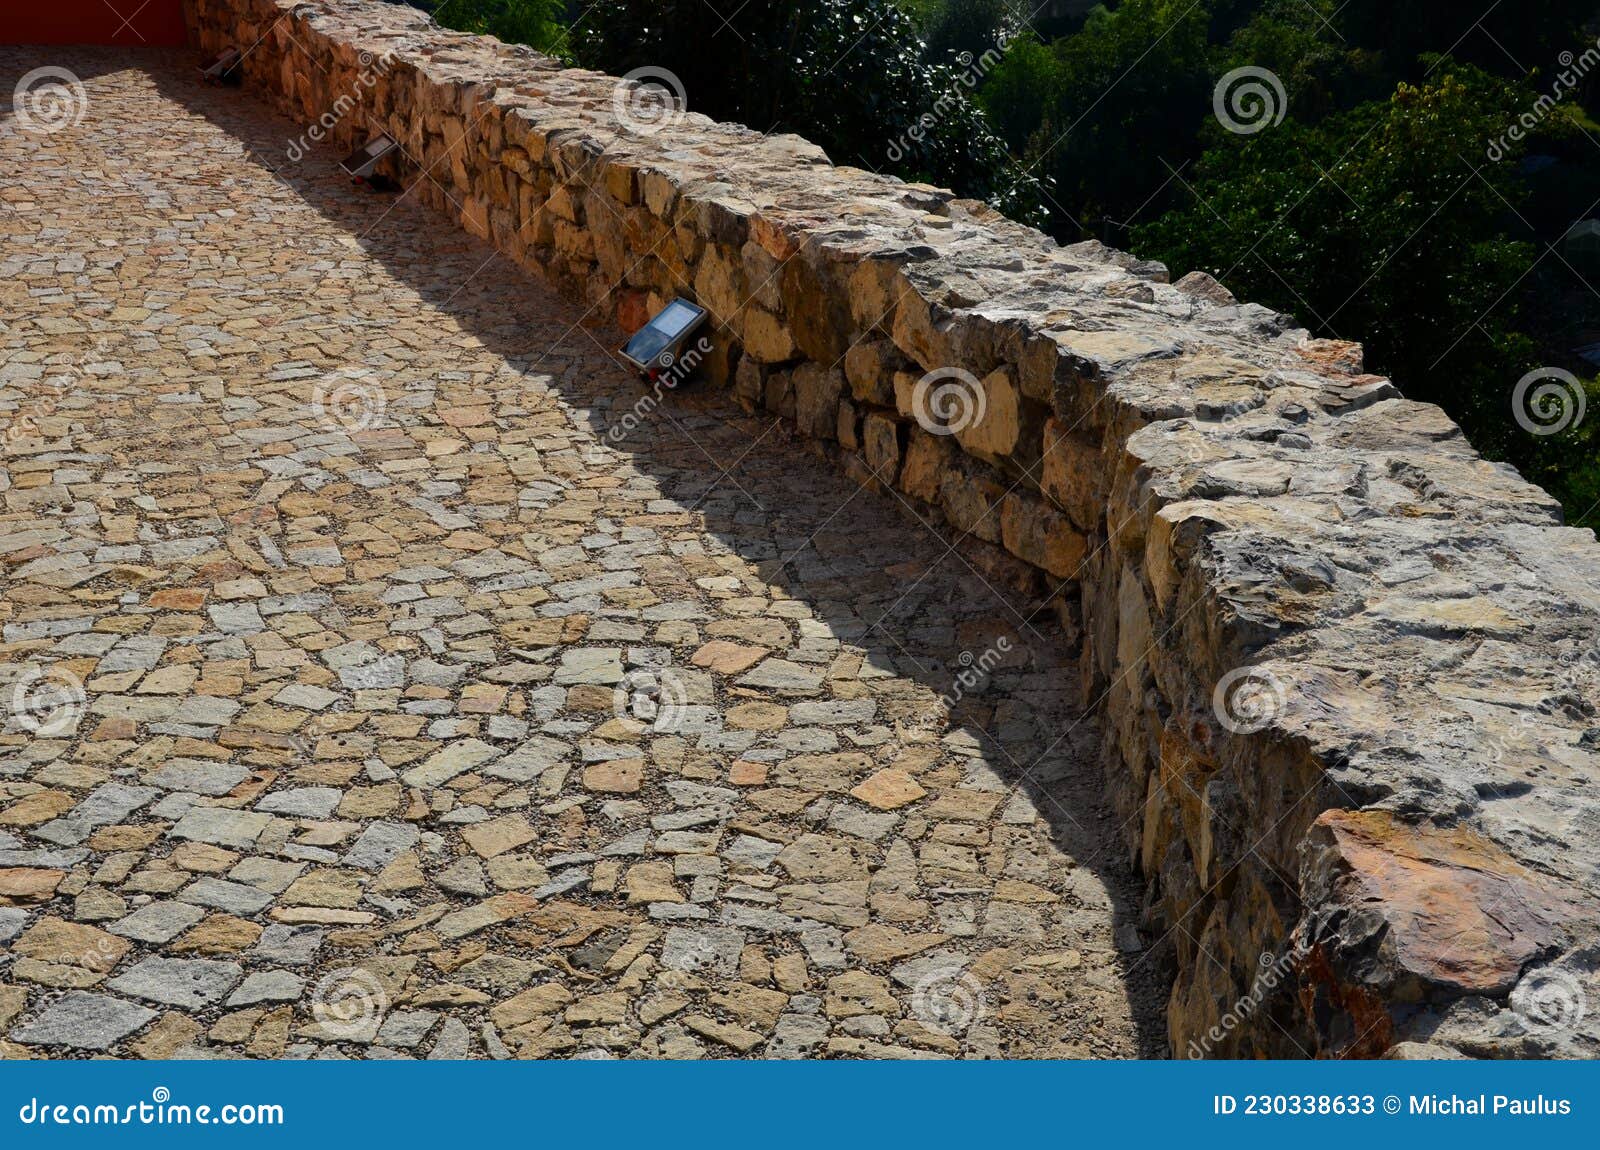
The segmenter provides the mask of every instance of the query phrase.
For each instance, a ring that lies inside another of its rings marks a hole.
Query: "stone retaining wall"
[[[715,318],[703,371],[747,407],[777,412],[863,483],[889,490],[960,538],[974,570],[1045,599],[1082,654],[1079,691],[1102,719],[1108,787],[1148,890],[1145,928],[1175,961],[1168,1029],[1177,1055],[1366,1055],[1455,1049],[1474,1054],[1600,1054],[1595,974],[1600,812],[1600,659],[1594,535],[1561,527],[1555,502],[1507,468],[1481,460],[1439,408],[1406,401],[1387,380],[1363,373],[1359,346],[1311,339],[1287,317],[1237,301],[1204,275],[1169,284],[1164,268],[1094,244],[1066,247],[947,192],[835,166],[811,143],[681,114],[662,126],[636,122],[636,94],[612,77],[561,66],[526,50],[434,28],[414,10],[358,0],[187,0],[192,39],[205,53],[244,48],[243,85],[319,131],[334,156],[387,129],[406,153],[391,171],[409,191],[629,331],[674,294],[698,300]]]

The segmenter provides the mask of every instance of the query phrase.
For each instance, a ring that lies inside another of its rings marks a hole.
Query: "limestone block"
[[[800,432],[817,439],[835,439],[840,398],[846,388],[843,373],[837,369],[829,369],[807,361],[794,369],[795,418]]]
[[[780,318],[761,308],[749,307],[744,311],[742,328],[745,353],[758,362],[773,364],[780,363],[793,359],[796,354],[796,346],[791,331]]]
[[[1083,564],[1088,552],[1087,540],[1066,518],[1036,497],[1021,491],[1014,491],[1005,497],[1001,511],[1001,526],[1004,546],[1011,553],[1061,579],[1080,579],[1083,574]]]
[[[908,428],[907,445],[899,482],[900,489],[910,495],[931,504],[938,504],[943,476],[951,465],[956,449],[948,437],[934,436],[913,425]]]
[[[844,367],[853,397],[858,401],[887,407],[895,405],[894,374],[904,366],[904,361],[891,341],[884,339],[862,340],[851,346],[845,355]]]
[[[997,461],[1014,453],[1018,446],[1023,424],[1020,395],[1010,373],[1002,367],[981,379],[981,397],[972,408],[954,423],[956,438],[965,450],[982,458]]]
[[[693,281],[696,301],[708,310],[717,324],[731,324],[735,322],[744,295],[739,262],[723,248],[712,246],[707,248],[700,262]]]
[[[999,542],[1001,535],[1001,517],[995,505],[1005,496],[1005,487],[981,468],[963,463],[945,470],[940,486],[940,503],[952,526],[958,531],[971,534],[988,542]]]
[[[863,436],[865,452],[868,465],[881,482],[891,485],[896,483],[902,451],[901,430],[903,425],[886,414],[878,412],[868,412],[863,419]]]
[[[1068,515],[1074,524],[1084,531],[1094,530],[1103,518],[1105,506],[1105,466],[1096,443],[1084,436],[1075,433],[1053,416],[1044,423],[1042,459],[1039,471],[1041,491]]]

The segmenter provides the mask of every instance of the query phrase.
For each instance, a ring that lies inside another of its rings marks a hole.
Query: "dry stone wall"
[[[1164,268],[1091,243],[1066,247],[947,192],[833,165],[815,145],[687,114],[642,124],[626,84],[487,39],[440,30],[407,8],[355,0],[187,0],[192,39],[203,52],[244,49],[243,85],[309,126],[338,155],[382,127],[403,146],[390,174],[417,196],[629,331],[675,294],[700,301],[714,316],[703,372],[747,407],[774,411],[866,485],[891,490],[959,538],[974,569],[1045,599],[1081,655],[1080,694],[1101,716],[1108,787],[1148,891],[1144,929],[1172,958],[1169,1034],[1176,1055],[1600,1054],[1596,895],[1600,882],[1600,659],[1594,535],[1560,526],[1557,504],[1505,467],[1482,461],[1439,409],[1405,400],[1387,380],[1363,373],[1359,346],[1312,339],[1289,318],[1236,300],[1205,275],[1169,284]]]

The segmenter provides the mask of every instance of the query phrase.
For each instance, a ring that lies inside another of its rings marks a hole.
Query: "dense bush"
[[[1517,109],[1520,92],[1476,70],[1441,71],[1417,88],[1402,83],[1389,101],[1368,103],[1309,127],[1293,121],[1205,153],[1193,182],[1193,203],[1135,231],[1135,247],[1179,267],[1210,269],[1241,295],[1281,307],[1324,335],[1362,339],[1372,362],[1404,381],[1409,395],[1444,405],[1467,426],[1478,446],[1504,454],[1512,448],[1518,432],[1506,398],[1535,350],[1521,331],[1519,302],[1514,291],[1534,258],[1531,246],[1500,234],[1501,219],[1525,197],[1511,166],[1482,164],[1483,141],[1498,133]]]
[[[566,27],[566,0],[413,0],[413,5],[428,11],[444,26],[477,34],[488,34],[510,43],[526,44],[553,54],[565,54]]]
[[[763,130],[795,131],[822,145],[836,162],[952,186],[1026,220],[1039,219],[1040,197],[1035,179],[1014,162],[971,95],[980,77],[976,63],[936,62],[925,49],[914,22],[894,0],[773,0],[745,5],[727,22],[702,0],[599,0],[573,25],[571,43],[580,62],[618,74],[639,67],[667,68],[683,82],[691,109]]]

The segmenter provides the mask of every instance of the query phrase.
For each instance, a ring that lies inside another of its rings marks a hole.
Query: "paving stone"
[[[342,860],[344,865],[370,870],[378,870],[392,862],[398,855],[416,846],[421,833],[410,824],[381,822],[368,825]]]
[[[104,1051],[158,1017],[155,1010],[106,995],[71,990],[48,1005],[31,1021],[13,1030],[10,1036],[14,1041],[32,1045],[56,1045],[79,1050]]]
[[[312,963],[324,939],[325,931],[317,926],[274,924],[266,926],[253,950],[255,955],[266,961],[299,966]]]
[[[910,774],[894,768],[886,768],[877,772],[850,791],[851,795],[880,810],[892,810],[916,801],[926,795],[926,791]]]
[[[251,915],[259,912],[272,903],[272,896],[253,886],[212,877],[206,877],[197,880],[180,891],[177,897],[185,902],[221,910],[238,915]]]
[[[260,971],[249,974],[227,999],[226,1005],[230,1008],[240,1008],[262,1003],[294,1002],[300,998],[304,990],[304,981],[298,976],[286,971]]]
[[[471,1041],[471,1033],[463,1022],[452,1017],[446,1018],[428,1055],[429,1060],[464,1060],[470,1057],[472,1048]]]
[[[238,964],[213,960],[148,957],[109,982],[108,986],[120,993],[164,1004],[197,1010],[222,998],[239,980],[243,973]]]
[[[67,816],[35,828],[30,832],[34,837],[62,845],[75,845],[87,839],[95,828],[119,822],[155,798],[161,792],[151,787],[133,787],[115,783],[108,783],[95,789]]]
[[[667,932],[661,958],[662,965],[669,969],[710,974],[731,974],[736,968],[747,938],[743,931],[719,927],[672,927]]]
[[[10,907],[0,907],[0,942],[8,941],[21,932],[28,918],[28,911],[22,908]]]
[[[159,900],[138,908],[106,929],[113,933],[145,943],[164,943],[170,941],[200,921],[205,915],[200,907],[174,900]]]
[[[226,795],[251,774],[246,767],[203,760],[173,760],[145,777],[145,781],[169,791],[189,792],[211,796]]]
[[[741,687],[772,689],[784,694],[806,695],[816,693],[822,683],[822,672],[791,661],[778,658],[769,658],[737,680]]]
[[[301,818],[322,819],[330,817],[344,796],[343,790],[331,787],[308,787],[274,792],[264,797],[254,808],[258,811]]]
[[[409,785],[423,788],[436,787],[497,757],[501,753],[490,745],[480,740],[469,738],[452,744],[432,756],[420,766],[403,773],[402,778]]]
[[[186,812],[168,833],[173,837],[237,848],[250,848],[273,821],[268,815],[222,808],[197,806]]]
[[[395,1011],[387,1016],[377,1035],[377,1041],[393,1046],[409,1049],[422,1043],[440,1018],[438,1013],[426,1011]]]

